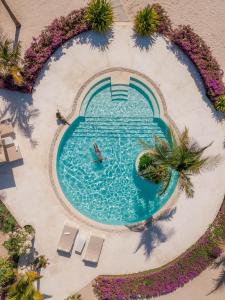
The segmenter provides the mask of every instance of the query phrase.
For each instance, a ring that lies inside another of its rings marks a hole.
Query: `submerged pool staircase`
[[[112,101],[127,101],[128,99],[128,89],[130,87],[126,84],[111,84],[111,95]]]
[[[123,84],[119,83],[110,77],[108,77],[95,84],[89,91],[84,100],[83,106],[80,112],[80,116],[78,122],[74,135],[78,137],[89,137],[95,139],[99,137],[116,138],[122,138],[147,139],[154,142],[155,136],[164,137],[164,133],[160,125],[160,111],[158,103],[153,92],[146,84],[134,77],[125,78],[122,82],[124,82]],[[110,88],[111,92],[111,98],[113,102],[117,102],[128,101],[130,88],[134,88],[147,98],[153,114],[152,117],[145,117],[141,118],[137,117],[122,117],[114,116],[116,117],[96,116],[85,116],[85,112],[88,104],[100,89],[104,89],[105,88]]]
[[[99,117],[85,117],[79,119],[79,123],[75,132],[74,131],[74,136],[81,137],[89,137],[95,139],[99,137],[114,138],[124,138],[145,139],[149,140],[154,141],[155,136],[164,137],[163,131],[162,130],[157,123],[152,121],[154,120],[150,118],[121,118]]]

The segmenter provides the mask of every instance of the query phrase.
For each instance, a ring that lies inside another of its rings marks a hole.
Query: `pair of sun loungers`
[[[19,148],[15,143],[15,138],[14,140],[15,134],[11,123],[7,122],[2,122],[4,123],[0,123],[0,163],[3,164],[1,163],[13,162],[18,160],[22,160],[22,156]]]
[[[75,250],[76,252],[81,253],[84,247],[86,240],[85,236],[78,235],[78,228],[68,224],[65,224],[58,244],[58,248],[57,249],[58,253],[64,253],[67,255],[71,255],[72,250],[75,242]],[[104,241],[104,239],[100,237],[93,235],[91,235],[89,240],[83,260],[86,263],[90,263],[97,264],[99,260]]]

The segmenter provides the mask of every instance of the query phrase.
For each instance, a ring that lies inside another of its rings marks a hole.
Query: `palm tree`
[[[138,34],[142,36],[150,36],[155,33],[156,33],[160,24],[160,17],[155,9],[149,5],[148,4],[145,8],[139,11],[138,12],[135,18],[134,25],[134,31]]]
[[[113,10],[112,6],[110,2],[106,0],[91,0],[88,5],[87,9],[86,18],[92,29],[99,32],[104,32],[108,31],[111,27],[113,22]]]
[[[157,173],[158,177],[157,177],[162,184],[164,189],[168,185],[170,178],[171,171],[173,170],[177,172],[179,176],[179,183],[180,189],[185,191],[186,195],[189,197],[193,197],[194,193],[193,185],[191,181],[191,176],[193,175],[200,174],[209,164],[209,157],[202,157],[204,152],[212,143],[204,147],[200,147],[197,143],[190,140],[187,127],[180,135],[177,140],[172,130],[169,130],[170,136],[169,142],[165,140],[158,137],[155,138],[155,144],[154,148],[146,142],[141,142],[148,150],[147,154],[150,159],[149,159],[151,166],[147,165],[145,169],[140,170],[140,162],[139,165],[139,174],[157,183],[154,179],[155,174],[152,165],[154,166]],[[159,166],[163,171],[159,172]],[[151,172],[147,171],[151,170]]]
[[[0,74],[4,80],[8,77],[7,76],[11,75],[15,84],[19,85],[23,85],[23,80],[22,76],[20,72],[20,66],[19,66],[21,59],[21,46],[20,41],[14,48],[13,46],[13,42],[7,39],[0,41]]]
[[[36,272],[30,271],[22,275],[20,274],[17,275],[17,279],[15,283],[10,287],[8,294],[7,300],[43,300],[43,296],[41,294],[33,285],[34,282],[41,278]]]

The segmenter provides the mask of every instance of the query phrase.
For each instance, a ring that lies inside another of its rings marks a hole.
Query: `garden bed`
[[[188,282],[196,277],[203,271],[212,264],[217,257],[221,254],[221,249],[217,246],[218,242],[225,239],[225,199],[216,218],[213,223],[202,237],[198,240],[196,244],[189,248],[186,252],[169,264],[158,269],[138,273],[134,274],[113,276],[100,276],[96,278],[94,285],[95,292],[99,299],[104,300],[123,300],[134,299],[151,298],[170,293],[183,286]]]

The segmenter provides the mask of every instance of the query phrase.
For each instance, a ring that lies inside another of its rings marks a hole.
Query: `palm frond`
[[[184,191],[188,198],[193,198],[194,194],[193,185],[191,181],[189,176],[183,172],[180,173],[179,183],[179,187],[181,191]]]

